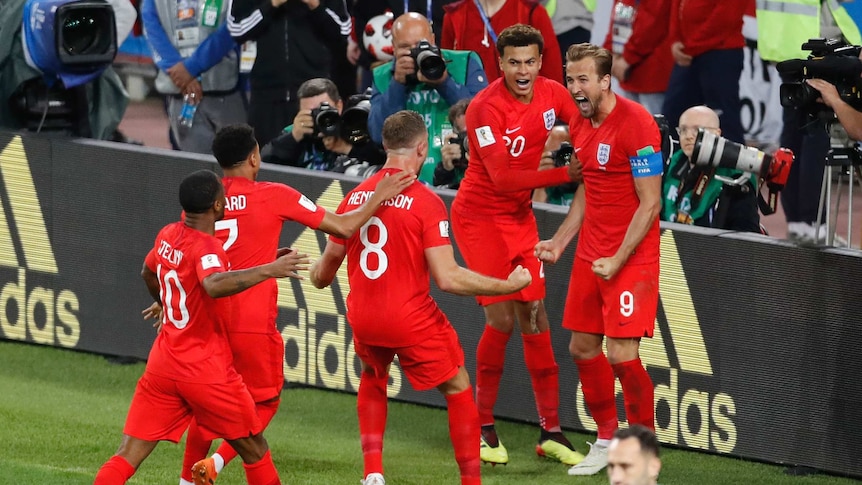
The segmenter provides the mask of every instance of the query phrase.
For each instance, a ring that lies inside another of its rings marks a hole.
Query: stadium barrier
[[[668,225],[662,230],[661,293],[655,338],[643,341],[642,358],[655,382],[658,432],[662,442],[685,448],[776,463],[801,465],[862,478],[862,433],[858,432],[856,411],[862,407],[862,359],[857,348],[859,296],[862,292],[862,251],[800,248],[768,237]],[[57,139],[0,133],[0,338],[104,354],[145,358],[155,336],[152,327],[139,316],[151,300],[139,276],[143,259],[160,227],[178,218],[177,183],[189,172],[203,168],[218,169],[211,157],[88,140]],[[342,268],[330,290],[316,290],[305,280],[280,280],[278,324],[286,344],[284,368],[289,382],[351,392],[357,390],[359,369],[345,316],[346,271]],[[571,246],[558,264],[546,267],[548,308],[561,384],[561,420],[566,429],[593,430],[578,387],[576,368],[567,353],[568,333],[559,327],[573,254]],[[511,340],[496,412],[501,418],[537,422],[528,376],[522,359],[521,338]],[[332,210],[357,180],[333,174],[266,165],[259,179],[287,183]],[[471,375],[475,366],[475,349],[485,321],[474,299],[447,295],[435,289],[433,294],[460,333]],[[326,240],[323,234],[289,223],[282,235],[282,244],[319,257]],[[439,394],[414,392],[395,365],[389,389],[391,398],[443,407]],[[543,205],[535,209],[542,238],[550,236],[564,217],[564,209]],[[440,194],[450,204],[455,192],[445,191]]]

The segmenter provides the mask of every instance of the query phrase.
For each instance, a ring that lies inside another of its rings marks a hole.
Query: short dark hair
[[[585,58],[589,57],[594,60],[596,67],[596,71],[600,78],[610,74],[612,65],[612,54],[608,50],[593,44],[587,43],[582,43],[578,44],[572,44],[568,49],[566,53],[566,62],[577,62]]]
[[[312,78],[302,83],[298,89],[297,96],[300,99],[311,98],[326,93],[333,102],[337,102],[341,100],[337,86],[331,80],[324,78]]]
[[[427,129],[425,125],[423,117],[414,111],[408,110],[402,110],[391,115],[383,122],[382,135],[383,144],[386,149],[394,149],[407,148],[411,147],[419,140],[427,138]]]
[[[520,24],[515,24],[503,30],[498,37],[496,45],[499,55],[503,56],[505,47],[511,46],[514,47],[524,47],[537,44],[540,56],[542,54],[544,45],[543,37],[540,31],[530,25]]]
[[[455,127],[458,116],[465,115],[469,104],[470,100],[469,98],[465,98],[458,101],[449,108],[448,115],[448,119],[453,128]]]
[[[639,443],[641,448],[641,452],[651,456],[660,457],[660,447],[658,439],[655,433],[651,429],[639,424],[634,424],[626,428],[618,429],[613,436],[614,439],[623,440],[630,438],[635,438]]]
[[[214,204],[219,193],[222,189],[222,185],[218,176],[210,170],[203,169],[192,173],[185,177],[182,181],[179,188],[179,200],[184,212],[192,214],[203,213],[210,209]]]
[[[211,146],[212,152],[220,166],[223,168],[230,168],[242,164],[254,150],[257,144],[252,127],[245,123],[226,125],[216,133]]]

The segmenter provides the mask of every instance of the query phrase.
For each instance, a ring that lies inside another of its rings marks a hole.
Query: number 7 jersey
[[[423,184],[415,183],[382,205],[371,219],[348,240],[330,237],[333,242],[346,245],[347,266],[350,289],[347,299],[347,317],[356,339],[364,344],[389,347],[400,347],[413,345],[424,339],[428,328],[438,325],[448,325],[448,320],[430,296],[430,273],[425,257],[425,249],[450,244],[448,215],[443,201]],[[383,169],[348,193],[336,212],[341,213],[353,210],[370,198],[379,180],[386,174],[397,173],[398,169]]]

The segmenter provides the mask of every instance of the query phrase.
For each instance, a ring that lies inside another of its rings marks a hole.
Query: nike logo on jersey
[[[521,129],[520,125],[519,127],[512,129],[508,129],[508,127],[505,131],[505,134],[508,135],[516,132],[520,130]]]

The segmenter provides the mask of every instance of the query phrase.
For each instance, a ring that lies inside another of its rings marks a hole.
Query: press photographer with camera
[[[378,146],[370,141],[367,135],[367,117],[364,126],[352,127],[353,124],[362,125],[362,110],[367,108],[368,101],[361,102],[354,108],[348,108],[342,117],[343,103],[336,86],[331,80],[323,78],[314,78],[304,82],[298,89],[299,109],[293,123],[285,128],[283,133],[266,145],[261,151],[262,160],[266,162],[318,170],[335,170],[347,159],[362,162],[366,162],[370,165],[381,165],[385,160],[385,156]],[[353,119],[357,119],[356,123],[349,123]]]
[[[438,163],[434,173],[434,179],[433,186],[441,188],[458,189],[463,178],[469,161],[466,128],[466,111],[469,104],[469,99],[462,99],[449,108],[448,119],[452,127],[452,131],[443,135],[444,143],[441,149],[441,159]]]
[[[696,106],[683,111],[677,131],[679,135],[681,149],[673,153],[663,177],[661,220],[685,224],[747,232],[760,232],[760,225],[756,194],[757,178],[752,173],[745,182],[738,185],[726,184],[722,179],[739,179],[740,171],[722,167],[697,166],[692,156],[699,129],[720,135],[719,118],[715,111],[705,106]]]
[[[471,98],[488,84],[479,57],[474,52],[442,50],[434,45],[435,38],[427,18],[415,12],[409,12],[398,17],[392,25],[392,40],[395,53],[395,59],[374,69],[371,105],[368,124],[372,140],[380,144],[384,120],[393,113],[406,109],[418,112],[425,120],[428,129],[429,152],[419,174],[419,180],[431,186],[437,164],[442,158],[443,132],[451,129],[448,119],[448,108],[460,100]]]

